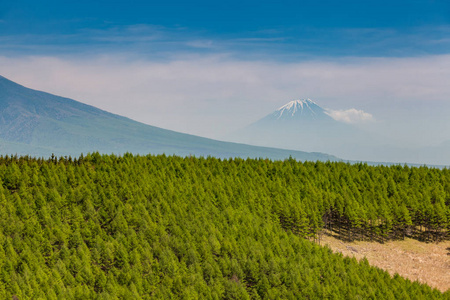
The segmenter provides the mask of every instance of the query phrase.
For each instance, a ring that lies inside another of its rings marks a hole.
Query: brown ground
[[[327,235],[323,235],[320,245],[327,245],[335,252],[339,252],[347,256],[352,256],[358,259],[366,257],[370,264],[386,270],[392,275],[396,273],[413,281],[417,280],[443,291],[450,289],[450,241],[435,243],[426,243],[411,239],[407,239],[400,241],[391,241],[383,244],[374,242],[364,242],[360,241],[352,242],[344,242],[334,237]]]

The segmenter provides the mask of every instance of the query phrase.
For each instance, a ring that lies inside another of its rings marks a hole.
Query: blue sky
[[[1,0],[0,5],[0,74],[27,86],[72,98],[156,126],[209,137],[220,138],[251,123],[291,100],[298,98],[312,98],[322,106],[345,116],[356,110],[371,117],[371,121],[354,119],[355,124],[385,136],[399,145],[414,147],[439,144],[450,139],[450,1],[444,1],[197,1],[49,1]],[[361,157],[361,159],[384,159],[379,157]]]
[[[301,59],[312,56],[405,56],[447,53],[450,45],[448,37],[450,32],[450,2],[445,1],[227,1],[36,1],[3,1],[0,5],[0,34],[12,43],[3,45],[3,51],[10,54],[20,52],[25,53],[35,51],[39,53],[69,53],[74,50],[91,52],[103,47],[120,51],[131,49],[145,53],[150,48],[159,53],[176,52],[216,53],[226,51],[248,58],[253,55],[244,56],[246,52],[254,52],[257,56],[272,55],[274,59]],[[119,39],[125,35],[130,39]],[[198,41],[189,45],[188,41]]]
[[[103,28],[113,25],[154,24],[170,27],[186,27],[196,30],[207,30],[217,34],[240,33],[244,31],[254,31],[305,27],[324,28],[397,28],[401,29],[427,25],[446,25],[449,21],[450,6],[447,1],[418,0],[402,1],[388,1],[384,0],[372,1],[235,1],[81,1],[30,1],[17,0],[13,1],[1,1],[2,17],[12,21],[17,32],[41,31],[68,32],[82,28]],[[56,22],[58,27],[49,28]]]

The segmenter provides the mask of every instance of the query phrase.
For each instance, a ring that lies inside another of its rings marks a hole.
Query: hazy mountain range
[[[227,137],[229,143],[163,129],[134,121],[73,100],[26,88],[5,78],[0,76],[0,155],[13,154],[49,157],[53,153],[58,156],[77,156],[83,153],[94,152],[122,154],[126,152],[145,154],[153,154],[211,156],[226,158],[230,157],[283,159],[291,156],[300,160],[323,160],[375,161],[390,163],[420,163],[425,162],[430,165],[450,165],[450,141],[444,142],[440,145],[420,148],[394,147],[384,138],[365,131],[356,126],[337,121],[331,117],[329,112],[310,99],[293,100],[257,121]]]
[[[283,159],[291,156],[300,160],[337,160],[335,156],[324,154],[253,146],[214,140],[167,130],[137,122],[73,100],[30,89],[22,86],[0,76],[0,154],[13,154],[49,157],[53,153],[58,156],[78,156],[82,153],[94,152],[122,154],[128,152],[143,154],[154,154],[210,156],[225,158],[231,157]]]
[[[281,148],[294,149],[300,149],[304,151],[315,151],[329,153],[350,161],[376,161],[380,162],[420,164],[424,162],[431,165],[450,165],[450,141],[444,142],[440,146],[419,147],[418,148],[393,146],[397,144],[384,137],[365,130],[356,125],[340,122],[331,117],[331,113],[310,99],[301,99],[291,101],[266,116],[242,129],[234,132],[224,139],[239,142],[245,142],[251,144],[270,147],[276,146]]]

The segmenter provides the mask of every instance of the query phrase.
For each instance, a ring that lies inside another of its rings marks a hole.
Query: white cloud
[[[327,111],[327,114],[331,116],[334,119],[338,121],[351,124],[367,122],[373,121],[375,120],[372,114],[365,112],[362,110],[358,110],[354,108],[350,108],[352,109],[342,110],[331,110]]]

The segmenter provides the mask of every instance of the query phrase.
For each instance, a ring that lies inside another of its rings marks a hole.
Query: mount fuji
[[[289,102],[256,123],[257,124],[267,123],[272,122],[300,122],[304,123],[315,122],[328,122],[335,121],[327,114],[326,110],[321,107],[315,102],[308,98],[309,99],[294,100]]]
[[[374,137],[355,126],[337,121],[330,116],[329,112],[310,99],[301,99],[291,101],[261,119],[238,131],[229,136],[229,140],[248,143],[261,146],[278,147],[293,149],[301,149],[305,151],[322,151],[336,155],[343,158],[349,158],[353,159],[358,158],[358,154],[363,150],[371,151],[369,146],[381,143]]]

